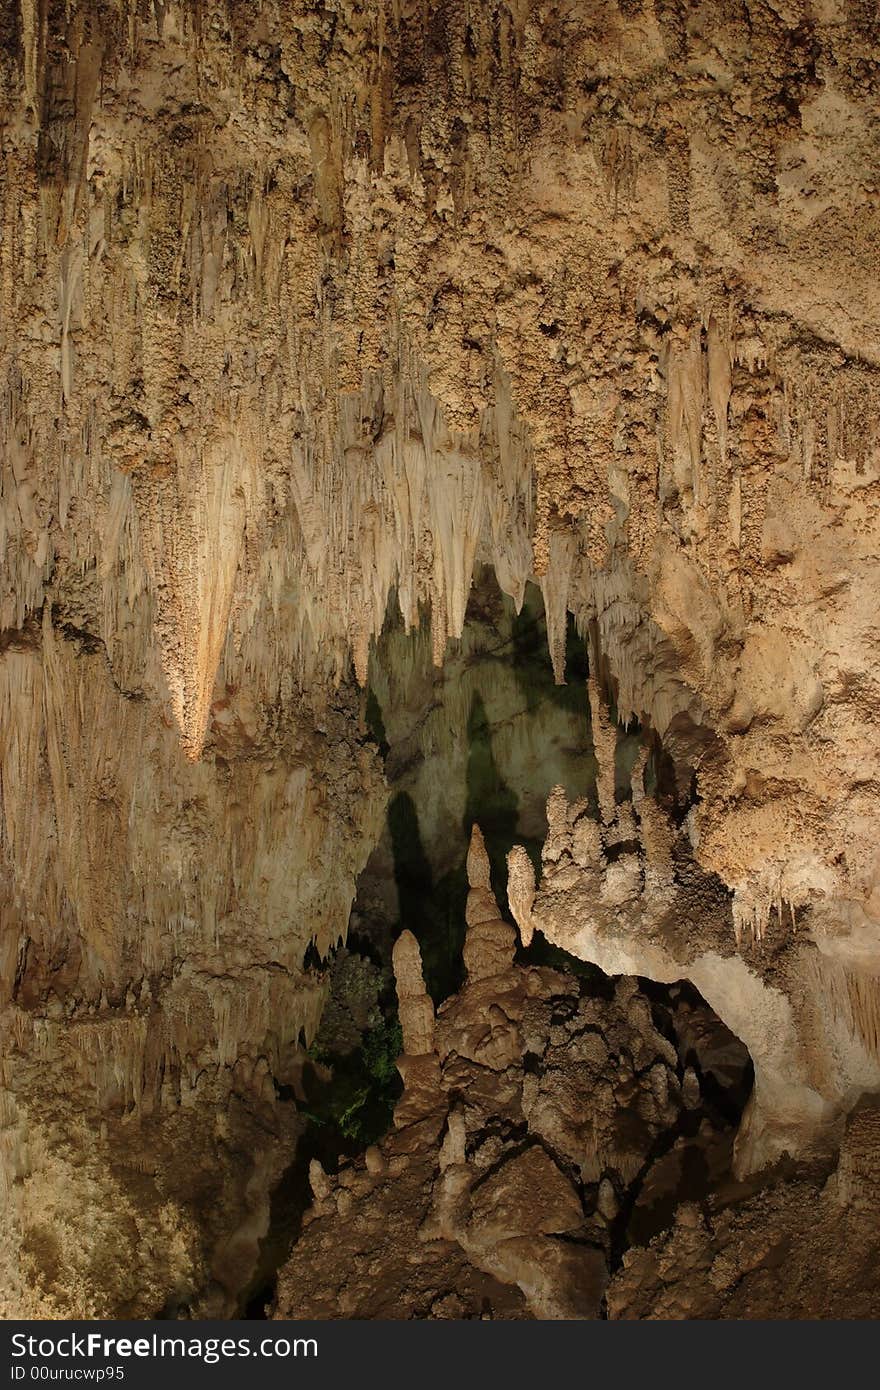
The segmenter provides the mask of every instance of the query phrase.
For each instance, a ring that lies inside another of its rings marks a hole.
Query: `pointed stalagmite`
[[[483,922],[495,921],[500,915],[497,902],[491,887],[490,863],[480,827],[475,824],[472,829],[466,864],[470,889],[466,903],[465,915],[468,926]]]
[[[467,930],[463,950],[463,955],[469,980],[488,978],[501,973],[511,965],[515,954],[516,936],[514,929],[504,922],[490,885],[490,866],[480,826],[474,824],[467,859],[468,876],[470,888],[466,909]]]
[[[432,1002],[425,988],[420,949],[415,936],[405,929],[398,938],[394,946],[392,956],[404,1050],[406,1057],[417,1057],[431,1054],[434,1046],[434,1011]]]
[[[309,1166],[309,1182],[315,1200],[320,1203],[328,1198],[332,1191],[332,1183],[318,1158],[311,1158]]]
[[[550,790],[546,805],[546,814],[548,826],[548,832],[542,851],[542,861],[555,863],[570,849],[571,843],[570,829],[568,817],[568,802],[564,787],[558,784]]]
[[[467,856],[466,866],[469,886],[472,889],[490,889],[491,883],[490,863],[483,836],[479,825],[473,824]]]

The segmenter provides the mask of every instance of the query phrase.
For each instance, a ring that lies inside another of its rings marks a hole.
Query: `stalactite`
[[[696,328],[689,333],[680,330],[669,348],[668,381],[668,423],[670,448],[673,471],[672,480],[678,493],[688,502],[698,503],[700,499],[702,463],[703,388],[703,369],[700,330]]]
[[[508,878],[507,887],[508,901],[511,912],[519,928],[523,946],[528,947],[532,941],[534,929],[532,913],[536,890],[534,869],[527,853],[521,845],[513,846],[507,857]]]
[[[708,379],[709,395],[715,419],[722,466],[726,466],[728,441],[728,414],[731,391],[731,372],[730,349],[717,318],[713,314],[709,319],[707,334]]]
[[[880,977],[873,972],[851,968],[832,957],[811,951],[808,956],[811,973],[811,984],[818,1010],[828,1010],[845,1035],[855,1040],[873,1062],[880,1061]]]
[[[565,684],[565,651],[571,577],[576,547],[576,537],[569,532],[556,530],[551,536],[547,569],[541,580],[547,623],[548,643],[556,684]]]
[[[591,674],[588,685],[591,725],[597,763],[597,789],[601,818],[605,826],[611,826],[615,817],[615,762],[616,730],[606,712],[604,701],[595,677]]]

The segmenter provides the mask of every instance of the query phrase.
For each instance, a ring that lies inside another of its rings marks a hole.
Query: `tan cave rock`
[[[880,1065],[872,995],[851,997],[852,977],[807,936],[778,923],[769,940],[757,941],[731,935],[728,900],[716,881],[693,865],[675,877],[674,860],[684,865],[691,850],[686,829],[677,834],[642,785],[644,757],[635,766],[631,801],[608,802],[601,833],[578,803],[569,806],[560,787],[551,794],[542,876],[536,892],[523,867],[526,852],[511,853],[509,902],[528,940],[536,929],[573,955],[596,963],[609,975],[643,974],[656,981],[690,980],[733,1032],[747,1045],[755,1065],[755,1087],[737,1140],[736,1165],[741,1173],[759,1169],[784,1154],[807,1154],[831,1148],[839,1141],[843,1118],[861,1096],[880,1088]],[[613,744],[603,706],[594,691],[593,724],[606,729],[596,741],[613,760]],[[588,834],[578,834],[585,820]]]
[[[672,987],[686,981],[750,1052],[755,1085],[735,1139],[737,1180],[792,1161],[832,1229],[846,1183],[871,1185],[871,1098],[880,1093],[880,22],[875,5],[844,0],[0,0],[0,1312],[15,1317],[230,1316],[241,1310],[269,1233],[272,1200],[308,1122],[304,1080],[329,990],[329,957],[346,937],[359,877],[384,834],[391,777],[370,699],[419,687],[408,789],[435,787],[420,834],[451,822],[444,783],[453,761],[463,787],[477,737],[467,631],[475,575],[489,574],[512,611],[496,658],[507,732],[490,731],[532,777],[543,748],[516,723],[535,691],[521,678],[522,626],[537,592],[546,632],[548,681],[591,726],[597,770],[572,794],[560,781],[538,835],[523,833],[508,803],[503,846],[456,783],[455,836],[477,828],[461,879],[464,974],[435,1013],[427,947],[395,931],[405,1087],[396,1129],[356,1166],[353,1227],[367,1247],[377,1224],[356,1197],[397,1200],[385,1290],[323,1295],[292,1252],[279,1305],[387,1316],[396,1296],[418,1316],[708,1315],[762,1307],[753,1257],[763,1203],[791,1231],[806,1316],[810,1240],[783,1197],[754,1194],[696,1235],[688,1212],[633,1262],[595,1234],[684,1087],[697,1124],[695,1085],[652,1032],[639,1087],[611,1074],[577,1177],[555,1139],[530,1137],[498,1170],[497,1210],[520,1207],[523,1171],[544,1188],[553,1226],[577,1201],[593,1223],[577,1252],[570,1230],[520,1225],[503,1238],[481,1214],[474,1176],[500,1161],[486,1117],[530,1126],[537,1083],[522,1069],[554,947],[609,974]],[[303,1249],[335,1239],[338,1175],[315,1171],[319,1214],[305,1229]],[[419,1296],[404,1291],[410,1235],[426,1228]],[[612,1112],[632,1104],[637,1136],[615,1136]],[[560,705],[553,726],[555,760],[575,717]],[[559,1101],[557,1130],[576,1131],[578,1104]],[[615,994],[613,1027],[645,1034]],[[692,1300],[666,1268],[700,1270]],[[450,719],[433,722],[445,671]]]
[[[440,1007],[432,1084],[407,1076],[392,1132],[362,1158],[343,1160],[333,1178],[320,1172],[301,1232],[280,1274],[273,1312],[279,1318],[684,1318],[875,1317],[879,1309],[877,1105],[861,1104],[848,1116],[832,1169],[806,1166],[737,1183],[728,1172],[733,1133],[710,1100],[719,1076],[735,1074],[748,1054],[703,1002],[678,989],[647,994],[638,980],[622,977],[606,998],[584,993],[574,973],[512,962],[494,978],[495,992],[515,1041],[500,1073],[474,1040],[491,1036],[485,980],[472,978]]]

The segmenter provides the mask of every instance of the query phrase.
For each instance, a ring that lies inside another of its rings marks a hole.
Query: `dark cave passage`
[[[429,627],[407,637],[398,623],[389,622],[370,664],[370,683],[364,698],[364,728],[383,756],[390,794],[383,833],[360,877],[346,942],[329,962],[329,996],[318,1035],[305,1058],[299,1086],[284,1097],[296,1099],[302,1130],[294,1159],[273,1194],[268,1234],[262,1243],[258,1270],[242,1301],[242,1315],[265,1318],[272,1305],[277,1271],[299,1236],[303,1215],[312,1200],[308,1167],[316,1157],[328,1174],[387,1134],[402,1086],[396,1067],[401,1041],[391,961],[392,944],[406,928],[419,942],[426,986],[437,1007],[465,982],[462,954],[468,886],[465,862],[471,828],[476,822],[484,834],[495,898],[508,921],[506,854],[514,843],[523,844],[539,871],[549,791],[561,783],[570,798],[583,798],[597,816],[596,764],[586,692],[587,652],[569,620],[566,686],[554,684],[540,590],[530,584],[520,614],[498,589],[491,570],[483,570],[472,592],[465,631],[440,670],[432,665]],[[729,1174],[733,1139],[753,1082],[750,1055],[687,982],[667,986],[639,980],[656,1027],[675,1049],[683,1100],[674,1124],[657,1136],[638,1174],[614,1192],[615,1215],[608,1238],[612,1269],[632,1244],[643,1244],[670,1223],[681,1200],[701,1200]],[[539,933],[515,958],[522,965],[546,966],[577,979],[581,995],[611,1000],[616,984],[598,968],[548,943]],[[659,794],[677,820],[683,817],[671,764],[657,748],[646,766],[646,788]],[[627,799],[641,730],[618,728],[615,762],[616,799]],[[582,1190],[586,1210],[600,1202],[597,1185]]]
[[[407,637],[398,622],[389,622],[372,658],[365,718],[369,731],[384,754],[390,797],[385,830],[360,879],[351,920],[351,931],[376,943],[385,957],[400,930],[410,929],[420,943],[427,987],[437,1005],[460,986],[463,976],[461,954],[467,886],[465,862],[472,824],[480,824],[490,859],[493,892],[506,915],[506,855],[514,841],[524,844],[537,865],[546,831],[545,803],[552,786],[562,784],[569,795],[595,799],[595,764],[585,692],[587,663],[585,647],[570,622],[567,645],[568,685],[554,685],[541,592],[528,584],[521,611],[498,589],[492,569],[482,568],[472,589],[463,639],[451,645],[442,669],[432,665],[429,625]]]

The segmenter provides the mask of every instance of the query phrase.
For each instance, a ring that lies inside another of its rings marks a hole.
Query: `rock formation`
[[[103,649],[55,628],[46,611],[41,643],[4,653],[0,673],[16,715],[4,729],[3,806],[13,870],[0,886],[6,967],[3,982],[0,1155],[5,1196],[0,1213],[0,1305],[6,1315],[152,1316],[179,1297],[188,1304],[201,1288],[205,1311],[232,1312],[268,1220],[268,1195],[288,1160],[297,1125],[277,1090],[290,1080],[300,1046],[318,1028],[324,992],[322,975],[302,968],[310,939],[325,953],[344,929],[356,877],[377,827],[383,799],[378,768],[365,747],[353,758],[352,718],[336,711],[323,736],[310,732],[294,707],[279,728],[244,727],[231,700],[222,754],[197,764],[181,763],[175,732],[150,716],[148,698],[127,698],[114,687]]]
[[[489,918],[482,837],[474,828],[466,951],[481,964],[437,1014],[433,1067],[422,1052],[400,1058],[405,1087],[390,1136],[331,1177],[318,1166],[311,1174],[313,1204],[279,1281],[275,1312],[278,1317],[487,1318],[877,1317],[878,1313],[878,1116],[876,1106],[858,1107],[848,1118],[834,1171],[806,1166],[738,1184],[730,1179],[730,1119],[711,1100],[742,1076],[744,1050],[704,1005],[674,991],[660,1004],[625,976],[601,998],[567,972],[519,963],[494,952],[503,921]],[[407,941],[398,955],[401,1009],[417,991],[414,945]]]
[[[379,836],[385,787],[359,716],[371,645],[393,604],[410,632],[429,611],[434,661],[461,635],[474,565],[486,563],[518,606],[530,580],[541,585],[554,675],[563,682],[568,616],[590,649],[601,824],[555,795],[535,901],[525,857],[511,859],[510,904],[522,926],[615,973],[692,981],[754,1055],[757,1086],[737,1147],[742,1173],[791,1150],[829,1160],[862,1093],[880,1088],[880,896],[876,594],[880,585],[878,229],[880,20],[856,0],[623,0],[414,4],[256,0],[0,0],[0,1182],[0,1286],[6,1312],[146,1315],[167,1304],[230,1312],[267,1219],[268,1193],[296,1138],[279,1095],[317,1025],[325,985],[312,963],[344,936],[357,876]],[[636,719],[668,783],[618,802],[607,697],[620,725]],[[508,951],[501,918],[487,919],[468,988],[480,989]]]
[[[503,920],[488,886],[488,863],[480,830],[475,826],[468,862],[467,984],[438,1010],[430,1058],[424,1055],[425,1030],[411,1030],[409,1000],[428,997],[418,987],[417,945],[403,936],[394,951],[405,1051],[400,1063],[405,1086],[390,1137],[330,1180],[322,1171],[312,1183],[315,1202],[278,1284],[279,1316],[432,1317],[596,1317],[606,1285],[610,1222],[597,1205],[601,1179],[605,1208],[634,1181],[657,1138],[672,1130],[682,1106],[675,1048],[653,1027],[649,1005],[630,981],[622,981],[610,1001],[581,996],[577,979],[548,968],[514,966],[515,930]]]
[[[418,943],[410,931],[404,931],[398,939],[393,952],[393,961],[399,1006],[399,1013],[403,1039],[404,1054],[409,1057],[417,1058],[432,1054],[434,1049],[434,1009],[426,990],[422,973],[421,958]]]
[[[749,1051],[755,1066],[754,1091],[737,1140],[736,1167],[741,1174],[760,1169],[785,1154],[806,1155],[831,1150],[840,1139],[842,1120],[864,1092],[880,1090],[880,1060],[872,1017],[864,1018],[839,983],[840,970],[806,934],[779,927],[765,941],[731,935],[729,898],[716,878],[705,874],[694,861],[686,825],[679,833],[644,787],[645,749],[634,770],[630,800],[614,803],[614,734],[593,681],[590,700],[599,766],[600,821],[593,820],[586,803],[569,804],[561,787],[552,792],[546,809],[549,831],[543,850],[541,880],[536,890],[533,867],[521,847],[511,850],[509,902],[526,940],[537,930],[575,956],[593,962],[609,975],[643,975],[657,981],[688,979]]]
[[[630,1250],[607,1293],[610,1318],[877,1318],[880,1313],[880,1292],[877,1279],[878,1148],[880,1116],[875,1108],[855,1110],[847,1120],[836,1170],[825,1180],[809,1177],[761,1191],[734,1205],[715,1199],[703,1209],[687,1202],[678,1209],[674,1225],[646,1248]]]
[[[568,684],[556,686],[548,656],[547,618],[539,585],[528,583],[519,613],[512,598],[500,592],[491,567],[477,566],[462,640],[451,645],[441,669],[433,667],[430,623],[424,620],[416,633],[405,634],[401,620],[391,617],[370,656],[365,723],[383,754],[389,797],[385,828],[359,880],[352,924],[355,930],[385,938],[384,952],[391,952],[387,929],[399,921],[414,930],[423,944],[447,933],[448,952],[428,950],[425,968],[430,989],[439,1000],[461,984],[461,945],[467,889],[465,863],[471,825],[476,818],[484,829],[494,889],[504,895],[505,858],[514,840],[523,837],[533,852],[545,840],[545,799],[555,784],[564,783],[570,796],[593,796],[595,764],[583,692],[587,664],[585,650],[570,622],[567,631]]]

